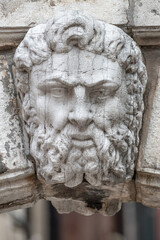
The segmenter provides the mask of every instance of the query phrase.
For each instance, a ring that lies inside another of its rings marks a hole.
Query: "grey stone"
[[[151,1],[149,0],[140,0],[138,1],[134,1],[135,6],[134,7],[133,17],[134,19],[134,25],[137,26],[159,26],[160,24],[160,1],[158,0]]]
[[[36,1],[20,0],[0,0],[0,26],[8,26],[6,27],[13,26],[11,27],[20,26],[33,26],[37,24],[44,23],[48,20],[58,11],[67,9],[80,10],[86,11],[94,17],[112,24],[125,24],[128,22],[127,15],[127,10],[129,5],[128,0],[107,0],[107,2],[104,0],[78,0],[80,1],[74,0],[54,0],[49,1],[43,0]]]

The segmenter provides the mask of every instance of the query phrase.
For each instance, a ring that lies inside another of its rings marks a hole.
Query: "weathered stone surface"
[[[83,183],[77,187],[73,188],[67,188],[60,185],[56,185],[52,187],[46,186],[44,189],[44,193],[45,199],[50,200],[59,213],[68,213],[74,211],[84,215],[91,215],[95,213],[100,213],[104,215],[114,215],[118,211],[119,211],[121,207],[121,203],[127,202],[135,200],[135,188],[134,181],[130,181],[129,183],[123,184],[119,184],[101,187],[95,187],[91,186],[86,183]]]
[[[28,167],[31,167],[31,163],[26,159],[24,152],[20,122],[18,116],[18,112],[16,96],[13,81],[11,74],[11,66],[12,68],[11,61],[9,64],[9,59],[7,59],[5,55],[0,55],[0,94],[1,98],[0,105],[0,130],[1,134],[0,135],[0,162],[1,160],[0,170],[1,174],[5,168],[9,171],[16,169],[24,169]],[[4,166],[1,166],[3,162]]]
[[[32,179],[34,172],[33,164],[26,159],[24,148],[22,136],[22,131],[18,115],[18,111],[15,88],[13,81],[12,68],[13,61],[12,58],[13,54],[11,52],[0,54],[0,134],[0,197],[0,212],[18,208],[22,205],[27,206],[31,206],[35,200],[33,196],[33,184],[34,180]]]
[[[158,80],[157,84],[153,101],[152,110],[150,117],[148,129],[147,137],[145,141],[145,145],[143,149],[143,157],[140,162],[142,171],[145,171],[145,168],[151,168],[153,172],[151,173],[160,173],[160,70],[159,68]]]
[[[137,168],[138,171],[148,172],[150,168],[151,172],[151,173],[155,173],[159,171],[160,171],[160,156],[159,158],[160,146],[159,144],[160,140],[160,121],[159,123],[160,117],[160,74],[159,67],[160,55],[160,51],[157,49],[144,49],[144,54],[148,71],[148,80],[147,87],[145,95],[145,110],[144,114],[141,141],[139,153],[139,158]]]
[[[160,1],[158,0],[151,1],[149,0],[133,0],[134,10],[132,13],[133,14],[134,24],[136,26],[159,26],[160,24]]]
[[[127,0],[107,0],[107,2],[104,0],[78,0],[80,1],[74,0],[38,0],[34,1],[22,0],[0,0],[0,26],[32,26],[37,24],[44,23],[49,19],[58,11],[62,9],[73,9],[82,10],[86,11],[94,17],[112,24],[127,24],[128,20],[127,19],[127,12],[129,4]]]
[[[137,166],[136,183],[136,200],[139,201],[145,205],[151,207],[160,207],[159,201],[160,197],[160,146],[159,148],[160,139],[159,135],[160,129],[160,124],[159,120],[160,116],[160,97],[159,99],[160,93],[160,64],[159,66],[160,58],[160,50],[157,48],[144,48],[143,51],[146,62],[148,73],[148,81],[146,89],[145,98],[145,110],[143,120],[143,126],[141,136],[141,142],[139,150],[139,157]]]

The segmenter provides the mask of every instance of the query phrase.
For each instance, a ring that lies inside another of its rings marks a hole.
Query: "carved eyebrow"
[[[85,84],[85,83],[83,84],[87,87],[97,87],[103,85],[107,87],[108,86],[118,86],[116,87],[120,86],[120,83],[115,82],[110,80],[99,80],[101,81],[92,82],[94,83],[89,83]]]
[[[70,83],[59,77],[53,77],[51,78],[47,78],[43,80],[41,80],[43,81],[39,83],[39,86],[40,88],[45,86],[48,85],[54,85],[55,83],[55,85],[59,84],[64,86],[68,86],[71,87],[75,85],[72,83]]]
[[[39,86],[39,88],[45,87],[47,85],[51,85],[51,86],[55,84],[57,87],[57,83],[58,84],[68,87],[73,87],[79,84],[85,85],[84,86],[89,88],[94,87],[98,87],[102,85],[107,87],[111,86],[109,87],[117,87],[117,89],[120,85],[121,84],[110,80],[105,80],[105,79],[98,81],[97,81],[90,83],[87,82],[82,80],[81,82],[77,82],[75,79],[75,81],[73,80],[70,82],[67,81],[62,78],[58,77],[54,76],[56,77],[50,77],[43,80],[38,84]]]

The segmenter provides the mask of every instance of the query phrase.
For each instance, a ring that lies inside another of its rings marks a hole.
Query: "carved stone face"
[[[104,178],[100,172],[107,165],[106,176],[110,168],[109,162],[112,161],[113,147],[108,137],[109,131],[115,127],[117,129],[123,122],[126,111],[125,104],[127,100],[127,94],[124,70],[119,66],[118,62],[114,62],[102,55],[98,55],[84,50],[80,50],[74,47],[69,53],[59,54],[55,53],[46,61],[39,65],[33,66],[30,77],[30,95],[31,104],[36,112],[40,128],[48,129],[45,134],[50,139],[45,147],[41,148],[35,147],[35,142],[39,142],[40,134],[37,130],[39,137],[33,137],[33,156],[37,151],[41,155],[42,163],[46,160],[42,158],[47,158],[50,163],[44,172],[39,174],[45,179],[49,179],[54,182],[54,165],[56,166],[56,170],[60,172],[58,178],[66,179],[65,184],[72,187],[81,183],[84,177],[93,185],[100,185]],[[64,134],[67,138],[67,153],[62,157],[63,161],[57,156],[58,160],[54,160],[56,153],[51,151],[56,148],[63,156],[64,150],[60,150],[61,146],[64,141]],[[63,133],[55,147],[56,138],[63,132]],[[103,145],[105,146],[104,153],[100,153]],[[67,178],[68,173],[71,180]],[[118,175],[122,173],[118,170]],[[107,155],[110,150],[110,156]],[[78,157],[72,157],[72,154]],[[46,137],[44,142],[47,142]]]
[[[38,178],[50,184],[63,183],[69,187],[74,187],[86,181],[93,186],[101,186],[110,183],[119,183],[131,180],[134,172],[134,162],[137,156],[139,140],[139,131],[141,126],[143,107],[143,95],[147,77],[140,51],[135,42],[120,29],[114,26],[102,22],[80,12],[67,11],[66,13],[61,12],[47,23],[39,25],[30,29],[16,51],[15,60],[17,70],[17,86],[24,126],[29,141],[29,152],[35,160]]]
[[[117,62],[114,62],[101,55],[97,55],[84,50],[80,50],[76,47],[68,53],[62,54],[53,53],[51,58],[39,65],[33,66],[30,78],[30,90],[36,112],[40,123],[53,127],[56,132],[60,131],[69,123],[75,127],[78,132],[76,136],[72,135],[72,144],[84,148],[89,147],[94,144],[90,136],[86,136],[86,129],[93,123],[99,128],[104,131],[123,120],[126,111],[125,107],[126,97],[125,75],[124,72]]]

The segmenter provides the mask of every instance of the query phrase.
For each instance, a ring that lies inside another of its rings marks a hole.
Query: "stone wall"
[[[153,3],[148,0],[122,0],[118,1],[114,0],[109,0],[106,2],[103,0],[40,0],[12,0],[14,1],[6,0],[0,0],[0,27],[13,27],[24,26],[30,27],[40,23],[44,23],[53,16],[56,11],[67,9],[77,9],[85,11],[92,15],[94,17],[112,24],[130,26],[139,26],[143,27],[150,26],[159,26],[160,12],[159,0],[155,0]]]

